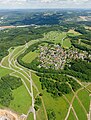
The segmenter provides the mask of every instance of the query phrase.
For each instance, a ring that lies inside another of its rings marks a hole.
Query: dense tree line
[[[57,97],[58,96],[62,96],[62,94],[68,94],[72,92],[71,90],[72,88],[74,92],[75,91],[80,88],[80,85],[73,79],[66,76],[62,78],[61,79],[60,81],[60,77],[62,75],[59,75],[55,74],[56,78],[58,75],[59,79],[59,80],[55,80],[53,77],[53,79],[48,77],[48,79],[46,75],[46,77],[40,77],[41,86],[44,91],[45,88],[47,92],[50,93],[51,93],[51,95],[55,97],[56,96]],[[70,87],[71,85],[71,89]]]
[[[8,75],[7,75],[3,77],[1,77],[0,82],[0,103],[4,106],[8,107],[10,104],[11,100],[13,100],[14,99],[12,95],[12,92],[14,91],[11,91],[21,86],[22,84],[21,79],[19,78]]]
[[[82,81],[85,81],[90,82],[91,80],[91,63],[89,63],[85,61],[80,60],[77,60],[73,61],[70,63],[71,67],[65,66],[65,68],[64,73],[67,74],[71,75],[78,78]]]

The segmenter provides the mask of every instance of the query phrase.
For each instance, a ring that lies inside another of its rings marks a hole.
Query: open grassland
[[[71,43],[70,39],[65,39],[63,42],[62,46],[64,46],[62,47],[67,49],[71,47]]]
[[[89,94],[86,90],[82,89],[84,90],[81,90],[78,94],[78,96],[80,100],[84,106],[87,112],[89,112],[90,99]]]
[[[69,120],[76,120],[75,116],[72,110],[73,109],[71,109],[68,119]]]
[[[57,31],[52,31],[48,33],[44,36],[45,41],[46,40],[49,40],[56,44],[60,43],[61,44],[63,48],[70,48],[71,47],[71,43],[70,39],[66,38],[67,37],[67,33],[65,32],[61,32],[61,33]]]
[[[61,33],[57,31],[52,31],[48,33],[44,36],[45,41],[46,40],[49,40],[55,43],[58,43],[62,44],[62,39],[66,37],[66,32],[61,32]]]
[[[17,72],[16,72],[12,74],[13,76],[20,77],[25,83],[30,90],[30,84],[28,80],[26,79],[28,78],[24,78],[26,77],[21,74]]]
[[[12,70],[0,67],[0,77],[4,76],[11,73],[12,72],[14,72]]]
[[[77,36],[82,35],[80,33],[75,31],[76,30],[71,29],[68,31],[68,35],[73,36]]]
[[[75,99],[73,103],[73,106],[75,110],[79,120],[87,120],[87,116],[84,110],[76,98]]]
[[[43,98],[45,105],[45,106],[47,110],[51,109],[55,112],[56,116],[56,120],[64,120],[66,115],[68,111],[69,105],[65,100],[63,97],[55,98],[54,98],[49,94],[48,94],[45,90],[43,94]]]
[[[38,53],[36,52],[32,52],[30,51],[29,53],[25,55],[22,59],[25,63],[31,63],[38,55]]]
[[[26,114],[29,109],[31,105],[31,98],[29,94],[23,84],[22,86],[18,88],[13,91],[13,96],[14,98],[11,102],[9,107],[14,110],[21,114],[23,113]]]
[[[46,120],[46,117],[43,106],[42,104],[39,109],[36,113],[37,120]]]
[[[71,102],[74,95],[75,94],[71,93],[69,94],[64,95],[66,96],[66,97],[69,101],[70,102]]]
[[[37,86],[39,90],[43,95],[42,97],[43,99],[46,110],[47,111],[51,109],[55,112],[56,116],[56,120],[63,120],[65,117],[67,113],[69,105],[68,104],[65,100],[64,97],[54,98],[48,93],[44,90],[41,89],[41,83],[39,81],[39,77],[33,73],[32,74],[32,78],[34,82]],[[39,118],[43,117],[41,115],[41,111],[40,114],[37,115],[41,117]]]
[[[34,114],[30,113],[27,119],[28,120],[34,120],[33,115]]]

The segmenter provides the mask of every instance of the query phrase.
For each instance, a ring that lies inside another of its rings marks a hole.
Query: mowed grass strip
[[[31,63],[38,55],[38,53],[36,52],[31,52],[31,51],[22,58],[23,62],[27,63]]]
[[[9,67],[9,63],[8,58],[9,60],[9,55],[3,58],[3,60],[2,65],[6,67]]]
[[[87,120],[87,116],[84,111],[84,110],[76,98],[75,97],[73,104],[74,109],[77,115],[79,120]],[[85,98],[84,97],[84,99],[85,99]]]
[[[71,109],[68,119],[69,120],[76,120],[76,118],[72,110],[73,109]]]
[[[89,93],[85,90],[81,90],[78,94],[78,96],[83,105],[88,113],[89,113],[90,100]]]
[[[41,84],[39,80],[39,78],[36,74],[32,73],[32,78],[34,82],[38,88],[39,90],[43,95],[42,97],[43,99],[46,110],[46,111],[51,109],[55,112],[56,116],[56,120],[64,120],[68,111],[69,105],[65,100],[64,97],[53,98],[51,95],[52,94],[47,93],[46,90],[42,90],[41,88]],[[40,111],[38,115],[39,115],[39,118],[42,118],[41,113]]]
[[[20,114],[25,113],[23,114],[27,114],[28,111],[31,105],[31,98],[24,85],[22,85],[22,86],[18,88],[13,91],[13,98],[14,98],[11,102],[9,108],[10,108],[19,113]]]

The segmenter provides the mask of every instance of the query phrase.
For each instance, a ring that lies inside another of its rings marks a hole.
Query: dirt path
[[[22,50],[21,50],[15,54],[15,53],[18,48],[18,47],[14,49],[11,53],[9,53],[8,61],[9,65],[9,67],[3,66],[2,64],[5,58],[4,57],[0,64],[1,67],[12,70],[13,72],[10,74],[15,76],[18,77],[23,76],[30,84],[30,90],[28,87],[25,82],[21,77],[21,79],[25,87],[29,94],[32,99],[32,105],[31,105],[27,115],[24,115],[28,117],[29,113],[32,112],[34,116],[34,120],[36,120],[36,113],[34,107],[34,101],[35,103],[34,99],[33,90],[33,85],[39,94],[39,92],[37,87],[32,80],[31,75],[31,70],[29,70],[18,64],[17,59],[17,57],[21,54],[28,48],[28,44],[25,44]],[[45,112],[46,117],[47,115],[46,110],[44,104],[43,105],[44,110]],[[26,72],[25,69],[28,71],[30,72]],[[17,72],[19,75],[16,75]],[[43,99],[42,102],[43,103]],[[31,46],[31,43],[30,44]]]

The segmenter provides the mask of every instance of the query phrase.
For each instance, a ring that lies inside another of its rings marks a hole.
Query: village
[[[73,59],[75,60],[76,59],[80,59],[84,60],[86,57],[87,59],[88,53],[83,51],[82,52],[78,52],[78,50],[74,48],[66,49],[62,48],[60,45],[50,44],[52,45],[44,46],[40,46],[39,49],[40,49],[39,60],[41,63],[39,66],[40,68],[43,67],[47,69],[51,68],[56,70],[61,69],[63,69],[65,65],[65,64],[69,62]]]

